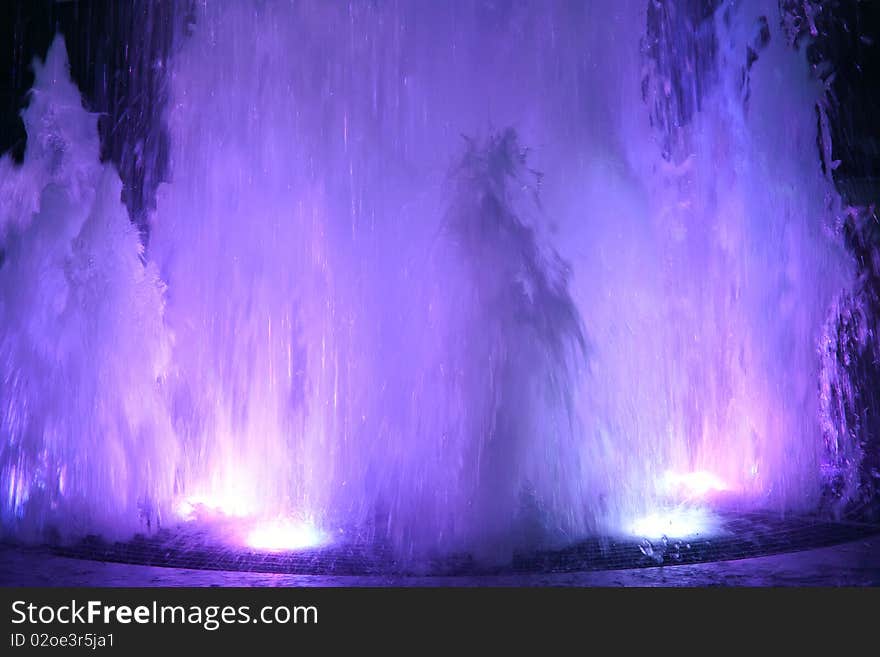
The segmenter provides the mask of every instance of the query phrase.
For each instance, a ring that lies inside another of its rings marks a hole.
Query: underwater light
[[[658,539],[664,536],[668,538],[687,538],[699,535],[711,534],[717,532],[717,521],[711,513],[701,508],[673,508],[653,513],[635,520],[629,528],[629,534],[643,538]]]
[[[247,536],[246,543],[251,548],[268,551],[292,551],[318,547],[326,542],[326,536],[314,526],[306,522],[302,522],[289,519],[277,519],[258,523]]]

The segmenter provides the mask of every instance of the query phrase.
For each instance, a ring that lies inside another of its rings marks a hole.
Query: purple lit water
[[[788,39],[777,2],[727,4],[690,32],[658,19],[647,2],[455,2],[447,3],[217,2],[197,7],[188,32],[176,35],[165,120],[171,140],[170,180],[160,187],[145,249],[120,200],[121,183],[113,166],[100,162],[96,117],[86,112],[68,75],[64,42],[56,39],[38,73],[25,120],[29,139],[23,165],[0,159],[0,478],[3,535],[30,540],[95,532],[121,537],[185,521],[218,522],[240,541],[272,549],[350,540],[387,540],[402,554],[467,550],[492,557],[523,545],[560,545],[594,533],[644,532],[645,518],[705,518],[713,494],[753,509],[815,510],[832,464],[853,482],[860,454],[841,442],[828,453],[829,320],[856,275],[839,231],[846,211],[819,159],[816,128],[826,90]],[[651,43],[677,60],[651,57]],[[677,533],[709,531],[703,520]]]

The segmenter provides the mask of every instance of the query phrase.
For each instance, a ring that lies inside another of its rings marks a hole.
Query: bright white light
[[[253,505],[243,496],[232,494],[224,495],[194,495],[178,501],[175,506],[174,511],[181,520],[190,521],[202,516],[206,513],[216,516],[237,517],[245,517],[253,513]]]
[[[317,547],[328,543],[328,537],[309,522],[287,518],[279,518],[268,520],[253,520],[249,515],[250,507],[231,496],[191,496],[176,503],[174,509],[177,516],[185,522],[196,521],[220,522],[230,536],[235,536],[237,545],[243,543],[251,548],[266,551],[291,551]]]
[[[188,521],[195,519],[195,507],[189,500],[180,500],[175,506],[175,513],[181,520]]]
[[[312,525],[307,523],[286,519],[259,522],[249,533],[246,540],[247,545],[251,548],[268,551],[290,551],[318,547],[326,542],[326,536]]]
[[[633,522],[630,528],[630,533],[641,538],[658,539],[664,536],[668,538],[686,538],[714,533],[717,529],[717,522],[713,516],[704,509],[696,508],[675,508],[653,513],[647,516],[640,518]]]
[[[686,498],[703,498],[710,492],[720,492],[729,490],[727,484],[714,474],[707,471],[697,471],[685,473],[675,473],[667,470],[663,479],[663,485],[667,491],[683,493]]]

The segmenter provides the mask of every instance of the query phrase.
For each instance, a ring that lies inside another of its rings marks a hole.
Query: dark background
[[[110,160],[116,164],[123,182],[123,200],[129,209],[133,221],[145,232],[146,215],[152,207],[155,190],[165,175],[167,162],[167,136],[161,125],[161,114],[166,96],[166,73],[179,6],[189,6],[186,0],[0,0],[0,93],[0,152],[11,151],[17,162],[22,160],[27,137],[19,113],[27,105],[27,93],[34,79],[31,63],[35,57],[43,58],[57,31],[65,36],[73,79],[83,94],[86,108],[98,114],[103,160]]]

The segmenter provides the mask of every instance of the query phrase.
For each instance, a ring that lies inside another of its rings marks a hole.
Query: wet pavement
[[[694,564],[583,572],[553,573],[529,573],[483,576],[436,577],[369,575],[347,576],[299,575],[158,567],[105,562],[59,556],[44,548],[0,547],[0,583],[4,586],[103,586],[107,587],[198,586],[519,586],[631,586],[652,587],[759,586],[880,586],[880,535],[870,537],[834,546],[762,557]]]

